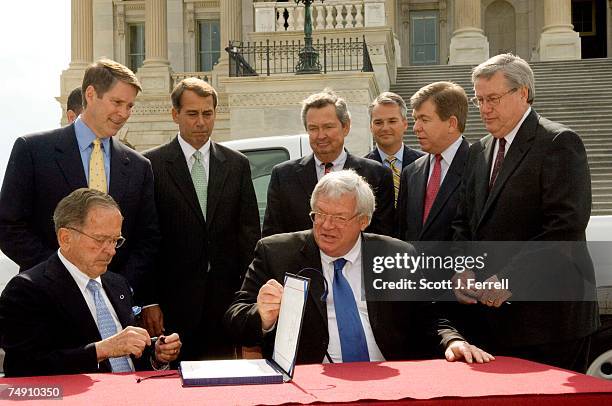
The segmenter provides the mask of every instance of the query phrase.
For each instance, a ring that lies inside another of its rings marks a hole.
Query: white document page
[[[291,374],[297,350],[297,345],[301,327],[303,311],[306,301],[306,297],[308,286],[308,280],[294,277],[287,275],[283,292],[279,317],[276,330],[273,359],[286,373]]]
[[[265,359],[242,359],[238,360],[201,361],[181,361],[181,368],[183,379],[223,378],[230,377],[242,377],[265,376],[270,376],[279,375],[279,372],[269,365]]]

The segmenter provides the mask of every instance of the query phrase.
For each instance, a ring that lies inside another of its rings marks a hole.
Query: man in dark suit
[[[430,329],[428,320],[424,318],[425,312],[414,303],[363,300],[361,293],[368,273],[366,263],[373,246],[383,245],[393,252],[415,253],[410,245],[388,237],[361,233],[366,229],[374,211],[374,196],[368,184],[352,170],[344,170],[326,175],[316,185],[311,198],[313,230],[270,236],[259,241],[253,261],[249,267],[243,285],[225,316],[226,325],[235,341],[247,346],[262,345],[264,355],[271,356],[283,289],[282,285],[286,272],[310,276],[312,281],[304,312],[304,317],[297,355],[297,363],[376,361],[415,358],[422,356],[422,349],[417,345]],[[464,358],[468,361],[487,362],[492,359],[491,355],[466,343],[453,328],[441,322],[435,326],[445,350],[446,358],[451,361]]]
[[[423,151],[429,154],[419,158],[402,170],[400,192],[397,209],[399,238],[405,241],[451,241],[453,236],[452,222],[456,214],[459,187],[464,169],[469,147],[468,143],[462,136],[467,121],[468,99],[462,87],[451,82],[436,82],[423,87],[411,97],[411,105],[415,122],[414,131]]]
[[[540,258],[541,266],[534,270],[530,262],[520,261],[520,256],[508,258],[508,252],[490,252],[488,260],[501,259],[502,265],[486,280],[492,282],[509,278],[511,289],[459,289],[455,293],[460,301],[473,306],[474,318],[478,322],[482,345],[496,353],[521,357],[579,371],[585,371],[589,345],[589,336],[599,325],[596,301],[552,302],[535,302],[511,300],[522,291],[512,291],[513,281],[520,280],[525,286],[538,280],[541,275],[551,275],[549,281],[559,281],[572,276],[567,271],[550,265],[558,259],[575,255],[589,255],[579,247],[585,240],[585,231],[591,210],[591,185],[586,153],[580,137],[570,129],[539,116],[531,106],[534,99],[534,75],[528,64],[520,58],[510,54],[502,54],[487,60],[472,71],[475,94],[472,102],[479,107],[481,117],[490,134],[471,146],[462,183],[457,217],[454,224],[456,239],[460,241],[527,241],[521,255],[535,246],[537,241],[570,242],[561,245],[571,246],[571,251],[559,251],[557,255],[549,256],[550,264]],[[585,280],[594,280],[592,266],[579,270]],[[460,279],[474,277],[474,272],[464,272]]]
[[[176,358],[181,346],[179,335],[173,334],[162,338],[155,343],[153,352],[151,338],[145,329],[134,326],[133,303],[129,285],[123,276],[113,273],[106,273],[107,267],[116,252],[126,241],[121,235],[123,218],[117,204],[109,195],[92,189],[82,188],[74,191],[60,201],[52,216],[60,248],[49,259],[14,277],[5,288],[0,299],[0,343],[5,352],[4,370],[7,376],[20,376],[132,371],[136,368],[167,368],[169,362]]]
[[[347,169],[353,169],[367,180],[374,191],[376,199],[376,208],[368,232],[389,235],[393,234],[394,210],[393,176],[390,170],[371,160],[354,156],[344,149],[344,140],[350,130],[351,119],[346,102],[328,89],[312,95],[302,102],[302,121],[307,132],[313,153],[302,158],[279,164],[273,168],[267,194],[267,207],[265,213],[262,234],[266,236],[275,234],[309,229],[312,225],[308,215],[310,210],[309,200],[317,181],[327,173]]]
[[[108,268],[126,277],[134,290],[136,302],[146,304],[149,299],[145,280],[152,266],[159,240],[159,235],[153,195],[153,177],[149,161],[113,138],[130,116],[140,85],[137,78],[129,69],[114,61],[100,60],[86,70],[82,85],[84,110],[75,123],[63,128],[21,137],[16,140],[8,164],[0,196],[0,249],[24,271],[46,260],[58,247],[52,220],[53,211],[60,200],[75,189],[89,186],[110,194],[118,203],[125,217],[122,233],[127,241]]]
[[[397,205],[401,172],[407,166],[424,154],[404,145],[403,140],[403,135],[408,127],[406,102],[400,96],[391,92],[383,92],[369,105],[368,109],[370,120],[370,129],[377,145],[365,158],[376,160],[392,170],[394,183],[395,195],[395,202]]]
[[[155,181],[155,199],[162,236],[161,248],[156,263],[155,282],[157,296],[164,316],[151,321],[150,330],[159,335],[163,329],[179,332],[184,342],[182,359],[218,359],[234,357],[234,348],[224,332],[222,321],[223,314],[232,301],[233,294],[240,288],[244,274],[253,257],[253,250],[260,236],[260,227],[256,197],[253,186],[248,158],[240,153],[218,144],[210,139],[214,126],[218,94],[208,83],[196,78],[187,78],[178,83],[172,93],[172,117],[179,127],[179,134],[169,143],[146,152],[145,156],[151,160]]]

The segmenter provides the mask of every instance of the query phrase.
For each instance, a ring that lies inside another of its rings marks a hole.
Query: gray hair
[[[365,179],[359,175],[352,169],[342,170],[343,171],[332,172],[322,177],[317,184],[313,192],[310,200],[311,210],[315,210],[319,197],[324,196],[333,199],[338,199],[346,194],[350,194],[356,198],[356,214],[366,216],[369,224],[375,209],[375,198],[372,189]]]
[[[528,94],[527,103],[532,104],[535,97],[535,81],[533,72],[528,63],[521,58],[510,53],[495,55],[494,56],[472,69],[472,83],[475,83],[477,79],[481,78],[490,79],[497,71],[501,71],[511,88],[519,88],[525,86],[528,90]]]
[[[75,227],[79,227],[83,226],[91,209],[95,207],[101,207],[120,210],[119,206],[111,196],[97,190],[86,188],[79,188],[68,195],[61,200],[56,207],[53,216],[55,230],[56,234],[60,228]]]
[[[402,118],[407,119],[407,107],[405,102],[403,98],[399,95],[395,93],[391,92],[383,92],[375,98],[373,102],[368,106],[368,111],[370,122],[372,119],[372,112],[374,108],[378,105],[395,105],[399,107]]]
[[[338,96],[330,89],[326,88],[321,92],[313,94],[302,101],[301,117],[305,129],[307,129],[306,117],[307,113],[310,108],[322,108],[328,105],[334,105],[337,117],[344,127],[349,122],[351,117],[345,100]]]

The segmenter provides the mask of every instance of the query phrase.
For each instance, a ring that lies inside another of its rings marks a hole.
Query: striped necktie
[[[390,156],[385,159],[385,161],[389,166],[392,171],[393,175],[394,191],[394,205],[397,206],[397,201],[399,192],[401,172],[399,168],[397,168],[396,163],[398,162],[398,158],[394,156]]]
[[[107,183],[104,165],[104,158],[100,139],[96,137],[92,143],[92,151],[89,164],[89,187],[107,194]]]
[[[92,293],[94,300],[96,311],[97,325],[102,339],[105,339],[114,335],[117,334],[116,326],[111,314],[100,292],[101,287],[100,283],[92,279],[90,279],[86,287]],[[122,356],[124,357],[108,358],[113,372],[133,372],[126,356]]]
[[[205,219],[206,219],[207,203],[207,177],[206,172],[204,166],[202,153],[198,150],[193,153],[194,162],[191,171],[191,175],[200,206]]]

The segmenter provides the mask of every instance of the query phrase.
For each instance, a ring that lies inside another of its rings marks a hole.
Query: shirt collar
[[[354,246],[344,255],[340,257],[332,257],[326,254],[320,249],[320,254],[322,261],[333,266],[333,261],[339,258],[343,258],[352,264],[356,262],[359,257],[361,253],[361,234],[360,234]]]
[[[86,149],[90,147],[92,143],[97,137],[94,133],[81,118],[81,115],[79,115],[74,123],[75,132],[78,145],[81,152],[85,151]],[[102,145],[104,154],[108,155],[110,150],[109,148],[110,140],[110,136],[105,138],[100,138]]]
[[[343,168],[347,158],[347,153],[345,149],[343,147],[342,151],[338,157],[333,161],[332,161],[334,169],[335,168]],[[315,161],[317,167],[320,167],[323,162],[313,153],[313,154]]]
[[[178,141],[181,148],[185,157],[187,162],[191,160],[193,155],[196,151],[196,149],[181,137],[180,132],[178,136]],[[210,151],[210,145],[211,141],[209,137],[208,141],[198,150],[202,153],[203,157],[207,157]]]
[[[393,156],[397,157],[397,162],[401,165],[403,162],[403,155],[404,149],[402,144],[402,146]],[[389,155],[380,149],[377,145],[377,149],[381,157],[381,161],[385,163],[385,159],[387,159]]]
[[[510,146],[523,123],[526,119],[527,117],[530,113],[532,109],[533,108],[529,107],[521,119],[517,124],[507,135],[503,137],[506,141],[507,144],[506,149],[507,150]]]
[[[450,166],[463,140],[463,136],[459,136],[456,141],[447,147],[441,154],[443,161],[447,163]],[[432,163],[435,158],[435,154],[430,154],[430,163]]]
[[[81,291],[82,292],[86,291],[88,282],[91,278],[87,275],[81,271],[73,264],[62,254],[61,249],[58,249],[57,253],[60,260],[66,268],[74,280]],[[100,276],[92,279],[101,284],[101,280]]]

